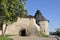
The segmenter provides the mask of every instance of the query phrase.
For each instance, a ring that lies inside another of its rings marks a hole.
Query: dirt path
[[[56,38],[48,37],[42,37],[44,38],[40,37],[33,36],[27,37],[23,37],[19,36],[15,36],[13,37],[9,37],[15,40],[58,40]]]

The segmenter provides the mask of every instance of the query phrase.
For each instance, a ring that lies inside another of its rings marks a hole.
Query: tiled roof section
[[[28,15],[28,18],[34,18],[34,16],[30,15]]]
[[[47,20],[42,14],[40,11],[41,10],[37,10],[34,17],[35,17],[36,20],[44,21],[48,21]]]

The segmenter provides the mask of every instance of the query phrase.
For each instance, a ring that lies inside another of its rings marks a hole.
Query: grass
[[[41,33],[40,37],[48,37],[48,35],[42,34]]]
[[[40,32],[40,37],[48,37],[48,35],[45,35],[44,32]]]
[[[0,40],[13,40],[13,39],[5,37],[0,37]]]
[[[5,37],[14,36],[16,35],[6,34],[5,33]],[[3,36],[1,35],[0,35],[1,38]]]
[[[14,40],[12,39],[7,37],[12,36],[16,36],[14,35],[6,34],[5,37],[2,37],[2,35],[0,35],[0,40]]]

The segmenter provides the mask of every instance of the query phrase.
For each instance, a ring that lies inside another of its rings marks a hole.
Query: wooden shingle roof
[[[35,17],[36,20],[44,21],[48,21],[47,20],[42,14],[40,11],[41,10],[37,10],[34,17]]]

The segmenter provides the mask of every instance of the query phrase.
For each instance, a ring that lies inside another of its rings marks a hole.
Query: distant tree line
[[[60,29],[59,27],[55,33],[55,35],[60,36]]]
[[[60,28],[59,28],[55,31],[57,32],[50,32],[50,35],[55,35],[60,36]]]

